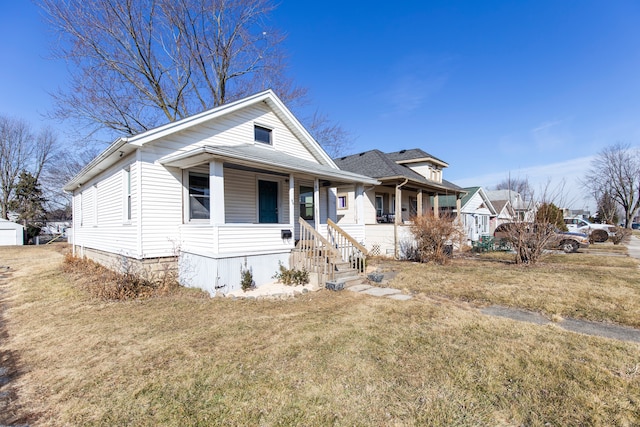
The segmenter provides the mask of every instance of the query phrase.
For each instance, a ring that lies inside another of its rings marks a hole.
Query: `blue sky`
[[[291,75],[299,85],[308,87],[311,101],[310,110],[318,109],[356,135],[353,153],[375,148],[387,151],[418,147],[450,163],[444,177],[462,186],[479,185],[492,186],[508,175],[526,177],[539,188],[549,180],[555,189],[564,181],[565,199],[576,208],[593,205],[575,179],[582,177],[591,157],[607,145],[620,141],[638,145],[640,129],[640,1],[414,1],[396,2],[327,0],[320,2],[283,0],[271,19],[271,24],[286,32]],[[66,66],[47,59],[48,35],[37,8],[25,0],[0,3],[0,35],[5,42],[0,47],[0,112],[28,119],[36,126],[42,121],[38,114],[50,108],[51,102],[47,92],[65,84]]]

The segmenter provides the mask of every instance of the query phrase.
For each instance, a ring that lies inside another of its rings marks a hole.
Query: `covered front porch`
[[[183,220],[179,230],[180,250],[188,264],[191,282],[218,281],[205,286],[210,291],[235,289],[240,284],[242,271],[250,270],[257,285],[271,281],[280,263],[288,267],[290,255],[301,235],[300,218],[327,239],[329,233],[327,222],[336,219],[336,187],[347,183],[352,184],[363,179],[373,180],[326,166],[313,163],[260,147],[204,147],[162,159],[161,163],[168,168],[178,168],[182,176],[183,188]],[[364,221],[346,227],[358,238],[364,239]]]

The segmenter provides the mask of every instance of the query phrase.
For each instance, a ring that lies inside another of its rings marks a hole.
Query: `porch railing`
[[[298,268],[317,273],[319,282],[333,281],[335,277],[336,265],[342,262],[340,252],[308,223],[303,219],[299,217],[300,231],[300,238],[293,252],[294,258],[294,265]]]
[[[346,262],[349,262],[351,268],[355,269],[360,273],[364,273],[366,265],[366,258],[368,254],[368,250],[351,236],[330,219],[327,219],[327,226],[328,241],[340,254],[341,259]]]

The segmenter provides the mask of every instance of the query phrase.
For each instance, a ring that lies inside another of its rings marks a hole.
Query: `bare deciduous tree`
[[[46,128],[35,137],[28,123],[22,120],[0,115],[0,211],[2,218],[7,219],[10,203],[13,199],[17,183],[21,172],[26,171],[32,174],[37,180],[55,150],[57,138],[51,130]]]
[[[284,54],[280,47],[284,37],[276,30],[267,26],[267,17],[276,5],[270,0],[102,0],[40,0],[40,4],[61,37],[54,56],[72,62],[72,80],[68,91],[56,93],[58,117],[77,119],[128,134],[139,133],[162,123],[170,122],[267,88],[273,88],[284,101],[288,102],[303,95],[305,91],[293,86],[285,76]]]
[[[327,116],[316,111],[311,118],[308,127],[310,132],[318,142],[332,158],[338,157],[346,154],[352,146],[353,136],[341,126],[339,124],[331,122]]]
[[[629,144],[617,143],[603,149],[592,161],[590,168],[587,173],[584,182],[597,200],[601,198],[603,194],[608,193],[624,211],[625,221],[625,227],[630,228],[633,219],[640,209],[640,153],[638,149],[631,148]]]
[[[514,178],[509,176],[495,186],[495,190],[510,190],[518,193],[522,196],[523,200],[528,201],[532,199],[533,194],[533,190],[527,178]]]

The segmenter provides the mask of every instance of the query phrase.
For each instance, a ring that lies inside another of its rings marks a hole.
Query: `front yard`
[[[400,271],[392,284],[414,294],[413,300],[403,302],[346,292],[320,291],[285,300],[239,300],[203,298],[198,292],[183,290],[170,296],[126,302],[109,302],[92,299],[61,272],[62,254],[45,247],[0,248],[0,264],[13,267],[11,278],[0,282],[8,340],[0,341],[0,354],[12,354],[18,372],[7,386],[16,390],[19,405],[12,408],[32,425],[177,425],[546,425],[640,425],[640,345],[568,332],[553,325],[541,326],[482,315],[476,306],[497,304],[539,311],[552,318],[559,316],[608,321],[640,327],[640,270],[635,260],[586,254],[556,255],[535,267],[515,267],[497,255],[457,260],[445,267],[407,263],[390,265]]]

